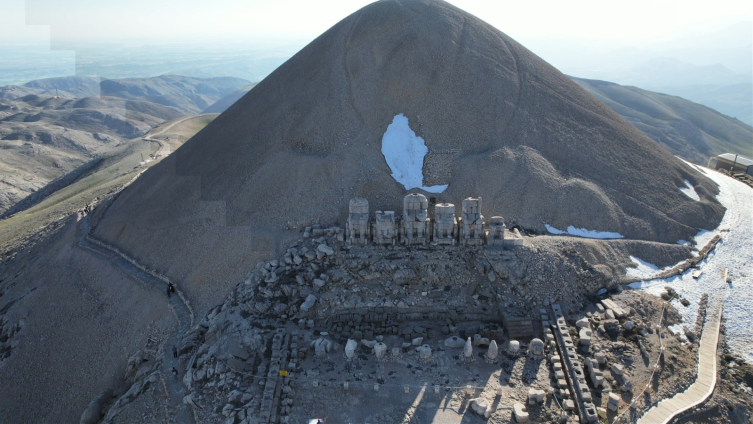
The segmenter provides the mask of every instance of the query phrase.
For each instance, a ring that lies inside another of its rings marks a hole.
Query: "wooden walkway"
[[[716,384],[717,372],[717,348],[719,336],[720,323],[722,315],[722,301],[717,301],[713,306],[710,300],[700,343],[699,352],[698,375],[696,381],[684,392],[663,400],[653,407],[636,422],[640,424],[664,424],[670,422],[675,416],[704,402],[712,393]]]

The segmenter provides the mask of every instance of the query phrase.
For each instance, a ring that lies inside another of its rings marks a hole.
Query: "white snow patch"
[[[632,256],[630,256],[631,261],[636,265],[626,269],[626,275],[629,277],[642,278],[640,279],[646,280],[650,279],[661,272],[662,272],[673,267],[666,267],[662,269],[655,265],[642,260],[639,258]]]
[[[386,161],[392,172],[392,177],[408,190],[418,188],[431,193],[442,193],[449,185],[428,186],[423,186],[423,162],[428,150],[424,140],[416,135],[414,131],[410,129],[408,118],[401,113],[395,116],[383,136],[381,149]]]
[[[690,245],[692,244],[688,241],[684,240],[678,240],[676,243],[680,245]]]
[[[706,292],[711,299],[715,296],[722,296],[724,300],[724,315],[726,319],[726,338],[733,350],[749,362],[753,364],[753,328],[750,324],[750,317],[753,312],[753,245],[750,241],[753,237],[753,205],[751,188],[736,180],[706,168],[706,175],[719,185],[720,192],[717,198],[727,209],[722,221],[716,230],[710,231],[703,230],[695,237],[696,247],[702,247],[717,234],[723,236],[723,240],[718,243],[714,251],[702,261],[698,265],[703,272],[697,280],[692,278],[692,270],[671,278],[634,283],[629,286],[659,296],[665,291],[664,287],[670,286],[691,303],[688,307],[683,307],[676,299],[670,303],[682,313],[683,321],[680,325],[673,326],[671,330],[680,330],[683,325],[694,326],[701,296]],[[728,269],[733,283],[728,285],[723,279],[724,269]],[[729,229],[726,233],[720,229]]]
[[[696,235],[693,240],[694,240],[696,248],[702,248],[708,244],[718,233],[717,229],[713,231],[701,229]]]
[[[699,196],[696,192],[692,184],[688,180],[684,180],[685,186],[686,187],[680,187],[679,189],[686,195],[692,199],[696,201],[700,201],[700,197]]]
[[[559,230],[545,223],[545,227],[549,233],[557,235],[567,234],[569,235],[586,238],[603,239],[614,239],[625,238],[621,234],[614,232],[607,232],[592,230],[588,230],[584,228],[576,228],[573,226],[568,226],[565,231]]]

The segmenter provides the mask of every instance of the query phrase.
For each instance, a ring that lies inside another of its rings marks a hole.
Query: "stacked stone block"
[[[586,382],[583,367],[576,352],[576,348],[569,333],[568,327],[562,312],[561,307],[557,304],[552,304],[552,309],[555,322],[553,329],[558,348],[562,361],[565,380],[571,388],[578,402],[577,404],[581,422],[593,423],[598,422],[598,417],[591,393]]]

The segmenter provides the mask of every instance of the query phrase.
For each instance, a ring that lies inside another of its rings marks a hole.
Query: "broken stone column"
[[[613,411],[617,411],[619,407],[620,401],[620,397],[618,394],[610,392],[608,396],[608,406],[607,404],[608,409],[609,409]]]
[[[354,243],[363,244],[368,242],[370,237],[369,226],[369,207],[368,200],[363,198],[352,198],[349,203],[349,214],[346,225],[346,236],[349,243]]]
[[[381,342],[377,342],[374,346],[373,350],[377,359],[380,360],[384,358],[387,350],[387,345]]]
[[[392,245],[396,244],[397,234],[395,215],[394,211],[376,211],[375,216],[375,221],[373,224],[373,231],[374,243],[385,245]]]
[[[417,193],[412,193],[405,196],[404,201],[404,208],[401,223],[401,235],[402,243],[406,245],[417,244],[423,244],[427,242],[429,234],[428,201],[424,195]]]
[[[489,232],[487,238],[487,245],[504,245],[505,237],[505,230],[506,228],[504,222],[503,217],[499,216],[493,216],[489,223]]]
[[[481,213],[481,198],[469,198],[463,199],[462,206],[462,219],[460,225],[460,233],[459,237],[461,245],[483,245],[485,237],[483,226],[484,222]]]
[[[485,358],[487,362],[492,363],[496,361],[498,356],[498,346],[495,340],[492,340],[489,345],[489,347]]]
[[[457,240],[458,232],[458,223],[455,214],[455,205],[450,203],[440,203],[435,206],[435,219],[433,229],[433,241],[438,244],[447,245],[455,245]]]
[[[346,358],[351,359],[355,356],[355,351],[358,345],[356,341],[352,339],[348,339],[348,340],[345,347],[345,354]]]

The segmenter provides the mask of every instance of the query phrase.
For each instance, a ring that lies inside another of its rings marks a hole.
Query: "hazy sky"
[[[123,1],[101,0],[0,0],[0,42],[37,42],[52,34],[53,45],[70,38],[98,41],[133,39],[164,40],[193,40],[206,38],[269,39],[312,39],[348,15],[370,2],[361,0],[133,0]],[[679,32],[702,31],[710,26],[753,18],[753,3],[749,0],[636,0],[628,2],[613,2],[601,0],[538,0],[518,1],[478,0],[455,0],[450,2],[485,20],[519,41],[529,38],[555,35],[573,38],[614,41],[655,39]]]

